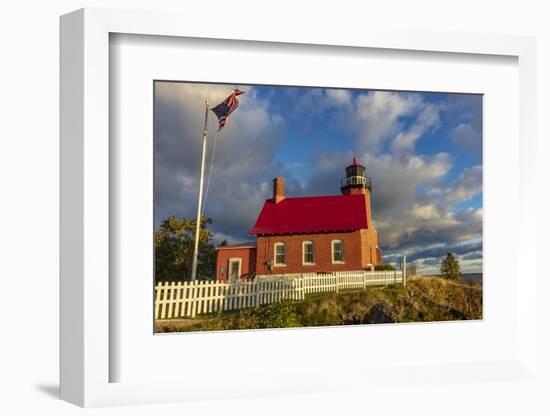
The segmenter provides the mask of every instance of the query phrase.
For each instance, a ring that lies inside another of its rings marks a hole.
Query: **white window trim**
[[[308,240],[302,242],[302,265],[306,266],[310,266],[315,265],[315,245],[314,241]],[[305,245],[310,243],[313,247],[313,262],[305,262]]]
[[[331,241],[331,258],[332,264],[345,264],[345,249],[344,241],[340,239],[336,239]],[[342,252],[344,260],[344,261],[335,261],[334,258],[334,243],[337,243],[335,242],[340,242],[342,245]]]
[[[274,259],[273,263],[274,267],[284,267],[286,266],[287,252],[286,247],[286,243],[282,242],[277,242],[275,243],[274,244]],[[283,246],[285,251],[285,262],[283,263],[277,263],[277,247],[279,246]]]
[[[238,275],[237,279],[240,279],[242,272],[242,258],[229,258],[228,263],[228,267],[227,278],[228,280],[232,279],[231,274],[231,268],[232,262],[233,262],[237,261],[239,265],[238,270]]]

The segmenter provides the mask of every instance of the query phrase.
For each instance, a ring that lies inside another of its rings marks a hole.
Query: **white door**
[[[229,275],[229,280],[237,280],[240,278],[241,272],[241,259],[239,258],[234,258],[229,260],[229,269],[228,267],[229,272],[228,277]]]

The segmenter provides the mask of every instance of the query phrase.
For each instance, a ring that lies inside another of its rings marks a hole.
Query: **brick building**
[[[381,253],[377,241],[377,231],[373,228],[370,196],[372,190],[370,178],[365,175],[365,167],[359,164],[354,157],[352,164],[346,168],[346,177],[342,179],[341,188],[342,195],[291,198],[285,196],[285,182],[283,178],[275,178],[273,182],[273,197],[266,200],[254,226],[250,231],[250,235],[256,236],[256,242],[217,247],[216,280],[221,280],[250,278],[257,275],[344,271],[371,269],[376,265],[382,264]]]

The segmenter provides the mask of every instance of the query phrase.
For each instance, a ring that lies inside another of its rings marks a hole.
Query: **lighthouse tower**
[[[364,247],[363,253],[369,253],[364,260],[373,265],[377,265],[382,264],[381,252],[378,247],[377,236],[377,232],[374,227],[372,220],[371,202],[372,182],[370,177],[366,176],[366,168],[357,161],[354,156],[351,164],[346,169],[346,177],[341,179],[341,192],[345,195],[365,195],[365,203],[368,229],[362,231],[362,243]]]
[[[365,166],[358,163],[355,157],[354,157],[351,164],[346,169],[346,177],[341,180],[341,192],[345,195],[366,194],[367,189],[370,194],[372,188],[371,183],[371,179],[365,175],[366,170]]]

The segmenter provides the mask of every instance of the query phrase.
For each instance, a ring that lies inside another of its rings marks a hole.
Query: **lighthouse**
[[[382,264],[381,252],[378,246],[378,239],[377,232],[373,225],[371,204],[372,182],[371,178],[366,175],[366,167],[357,161],[356,157],[353,157],[352,163],[346,167],[346,176],[341,179],[341,191],[343,195],[364,195],[365,201],[365,213],[367,220],[368,228],[361,231],[361,236],[363,248],[363,256],[370,258],[369,263],[376,264]],[[364,256],[366,252],[370,252],[368,256]]]
[[[364,194],[372,192],[372,186],[371,179],[366,176],[366,167],[357,162],[355,156],[352,161],[352,164],[346,167],[346,177],[341,179],[341,190],[342,194],[347,195]]]
[[[266,199],[255,224],[248,234],[256,237],[256,241],[217,248],[216,280],[248,279],[255,275],[290,275],[300,273],[332,273],[365,270],[373,270],[375,266],[382,264],[382,254],[378,244],[377,232],[372,222],[371,203],[371,179],[366,176],[366,167],[353,158],[352,163],[345,168],[346,176],[341,180],[340,195],[294,197],[285,195],[285,179],[281,177],[274,178],[272,197]]]

